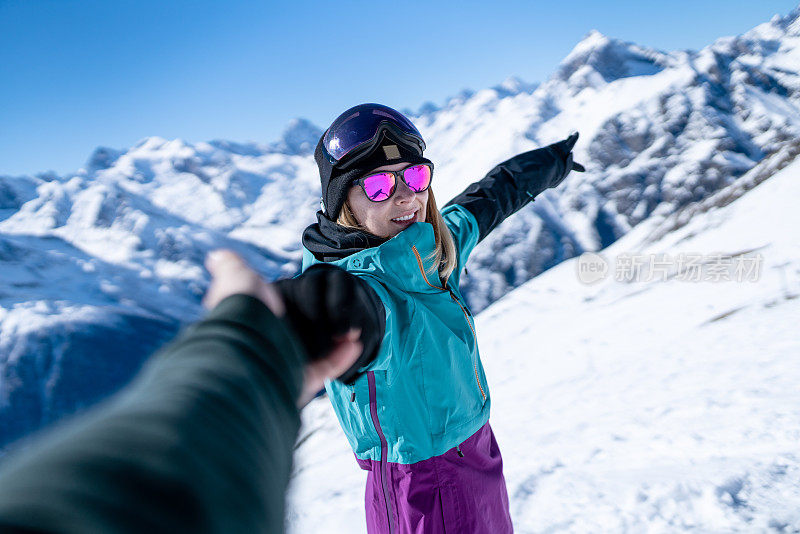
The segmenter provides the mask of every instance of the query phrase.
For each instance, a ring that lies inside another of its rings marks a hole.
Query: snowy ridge
[[[303,228],[313,220],[313,192],[317,186],[316,167],[306,154],[278,153],[264,147],[207,143],[195,145],[151,137],[125,152],[99,148],[90,159],[86,171],[70,177],[0,177],[0,442],[0,447],[50,421],[97,400],[125,383],[147,355],[175,333],[179,325],[200,317],[200,299],[209,280],[201,262],[209,250],[221,247],[237,250],[269,280],[293,274],[298,268],[297,240]],[[292,153],[308,149],[301,137],[302,129],[290,129],[282,148]],[[285,187],[291,177],[293,188]]]
[[[656,220],[644,222],[601,253],[613,265],[608,277],[590,286],[578,278],[579,258],[567,260],[506,295],[475,318],[492,398],[491,422],[502,452],[515,532],[792,532],[800,530],[800,455],[798,451],[800,395],[800,339],[796,333],[800,318],[800,212],[795,205],[800,195],[800,163],[796,160],[733,201],[697,212],[689,222],[652,240]],[[326,398],[318,399],[306,410],[289,503],[289,532],[365,532],[363,504],[366,472],[359,469]],[[760,275],[739,281],[682,280],[676,268],[650,281],[616,280],[613,259],[624,254],[699,254],[737,257],[748,251],[762,255]],[[736,183],[720,193],[720,198],[735,198]],[[751,180],[762,169],[756,169],[744,179]]]
[[[607,246],[648,217],[669,214],[701,200],[728,185],[799,134],[800,51],[795,33],[799,11],[777,18],[741,36],[725,38],[700,51],[660,52],[591,32],[570,53],[551,78],[529,94],[499,99],[493,90],[480,91],[462,103],[415,119],[430,141],[428,154],[437,163],[436,194],[448,199],[506,157],[564,138],[573,130],[580,130],[575,159],[588,167],[585,176],[574,172],[558,189],[545,194],[498,229],[476,250],[464,288],[474,308],[479,310],[528,279],[567,258]]]
[[[108,338],[137,339],[128,325],[115,330],[107,324],[127,325],[130,318],[144,318],[158,333],[152,336],[153,344],[200,313],[199,299],[208,280],[200,262],[209,249],[224,246],[237,250],[268,278],[295,273],[300,261],[300,232],[313,221],[319,198],[319,180],[311,152],[322,130],[304,119],[292,120],[279,140],[272,143],[241,143],[219,140],[196,144],[150,136],[128,149],[97,148],[82,170],[68,176],[0,177],[0,422],[0,447],[62,413],[68,412],[114,389],[91,369],[118,356]],[[667,219],[727,188],[771,154],[776,154],[800,133],[798,10],[759,26],[741,36],[723,38],[701,51],[662,52],[590,32],[568,55],[550,79],[537,86],[512,77],[494,88],[462,92],[441,105],[427,104],[412,116],[428,142],[427,156],[436,163],[435,189],[440,205],[509,156],[565,138],[573,129],[581,132],[575,159],[588,167],[587,174],[575,173],[506,222],[475,249],[463,289],[476,312],[540,273],[584,251],[604,249],[649,219],[663,223],[662,233],[676,226]],[[80,395],[69,396],[62,387],[53,352],[88,369]],[[89,328],[67,327],[76,309],[107,314],[111,321]],[[133,342],[122,368],[134,369],[151,348]],[[106,348],[88,354],[69,340],[83,335]],[[23,331],[14,326],[25,323],[39,326]]]
[[[714,209],[728,205],[762,182],[794,161],[800,153],[800,141],[795,140],[787,143],[776,152],[763,160],[756,166],[731,185],[700,202],[689,205],[682,209],[663,218],[654,217],[647,221],[645,227],[653,229],[649,232],[648,240],[655,241],[664,236],[667,232],[675,230],[688,224],[694,217]]]

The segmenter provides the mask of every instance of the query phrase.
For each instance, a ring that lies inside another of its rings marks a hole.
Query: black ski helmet
[[[322,200],[322,212],[329,220],[336,220],[354,181],[375,168],[400,162],[415,163],[433,163],[422,155],[426,145],[416,127],[405,116],[393,109],[379,104],[367,103],[350,108],[340,115],[323,134],[315,148],[315,160],[318,166],[321,180]]]

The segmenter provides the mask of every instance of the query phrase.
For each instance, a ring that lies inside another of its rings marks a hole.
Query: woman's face
[[[425,222],[429,188],[421,193],[416,193],[410,189],[403,180],[398,179],[395,193],[387,200],[380,202],[374,202],[368,199],[360,185],[353,186],[349,191],[347,201],[353,214],[358,222],[371,233],[379,237],[393,237],[415,222]],[[409,163],[398,163],[380,167],[372,170],[369,174],[386,170],[398,171],[413,165]],[[412,214],[410,219],[402,221],[395,220]]]

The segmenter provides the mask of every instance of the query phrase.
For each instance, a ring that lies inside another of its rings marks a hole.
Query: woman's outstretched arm
[[[544,147],[519,154],[497,165],[481,180],[472,184],[449,202],[447,206],[457,204],[467,209],[477,220],[479,231],[479,242],[505,219],[520,209],[546,189],[555,187],[561,183],[572,169],[581,172],[585,170],[583,166],[573,161],[572,150],[578,137],[577,131],[565,140]]]

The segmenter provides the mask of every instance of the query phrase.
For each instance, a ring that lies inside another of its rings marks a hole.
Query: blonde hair
[[[439,276],[443,285],[447,286],[447,280],[457,266],[458,260],[454,240],[437,206],[432,189],[429,189],[425,221],[433,226],[435,245],[433,253],[427,257],[426,261],[434,260],[433,265],[429,272],[433,272],[438,267]],[[336,221],[339,225],[364,231],[368,231],[365,227],[361,226],[355,217],[347,202],[345,202]]]

